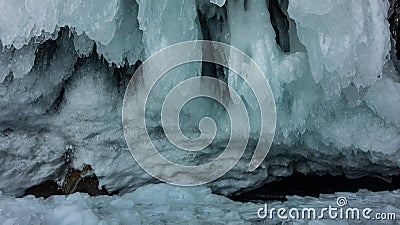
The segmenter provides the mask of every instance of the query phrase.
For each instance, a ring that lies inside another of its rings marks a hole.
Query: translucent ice
[[[376,1],[372,0],[366,1],[356,0],[348,1],[344,0],[336,1],[324,0],[320,1],[301,0],[299,1],[290,1],[288,10],[290,17],[296,21],[297,29],[300,40],[305,46],[309,54],[310,66],[312,75],[315,82],[320,83],[326,95],[331,97],[340,95],[340,90],[347,87],[351,84],[357,87],[368,87],[372,85],[382,73],[382,69],[387,60],[388,53],[390,48],[390,35],[386,18],[388,7],[388,1]]]
[[[59,27],[67,26],[75,28],[76,32],[80,34],[84,32],[93,40],[106,45],[112,40],[116,27],[115,18],[118,8],[119,0],[107,1],[101,1],[91,0],[82,2],[78,0],[58,1],[18,0],[2,0],[0,3],[0,9],[3,13],[0,19],[0,39],[4,46],[13,46],[18,49],[29,42],[31,38],[40,36],[43,34],[48,35],[56,32]]]

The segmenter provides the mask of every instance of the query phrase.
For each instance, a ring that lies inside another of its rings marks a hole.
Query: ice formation
[[[46,38],[50,38],[60,27],[69,26],[74,28],[78,35],[83,33],[87,34],[89,38],[104,45],[108,45],[113,38],[116,28],[116,23],[119,1],[105,1],[101,2],[92,0],[88,1],[48,1],[22,0],[18,1],[2,0],[1,5],[2,12],[6,12],[1,18],[1,39],[3,46],[13,46],[18,50],[28,43],[31,39],[42,35]]]
[[[19,195],[27,188],[48,179],[60,180],[69,167],[80,167],[85,163],[92,165],[102,185],[111,191],[118,190],[124,193],[155,181],[135,163],[126,146],[121,125],[122,98],[127,84],[135,68],[150,55],[169,45],[188,40],[208,39],[227,43],[239,48],[255,60],[263,71],[273,90],[277,107],[278,124],[273,147],[266,161],[261,168],[251,173],[247,171],[254,143],[250,143],[244,157],[235,168],[224,177],[210,185],[214,192],[226,194],[257,186],[281,176],[288,176],[294,172],[345,174],[349,176],[358,176],[380,173],[388,175],[400,173],[400,162],[397,157],[400,146],[400,97],[399,72],[395,70],[396,59],[389,57],[391,48],[389,26],[386,19],[389,1],[363,0],[313,0],[279,1],[288,22],[286,27],[271,24],[271,18],[279,21],[279,17],[271,14],[265,0],[244,1],[194,0],[157,2],[144,0],[74,1],[0,0],[0,9],[3,13],[0,17],[0,40],[3,48],[0,54],[0,161],[0,190]],[[229,71],[197,64],[180,66],[169,73],[182,74],[178,79],[166,79],[155,93],[155,103],[163,98],[168,90],[181,79],[200,74],[213,76],[225,80],[241,94],[246,101],[251,117],[253,140],[258,129],[257,104],[245,84]],[[199,117],[208,113],[221,123],[221,132],[209,152],[218,152],[224,147],[227,130],[222,125],[226,115],[210,102],[202,100],[185,111],[183,127],[195,135]],[[170,147],[161,135],[155,140],[165,147],[164,153],[189,165],[207,162],[209,155],[191,157],[168,151]],[[287,32],[291,49],[284,52],[275,39],[276,29]],[[159,115],[160,106],[150,105],[150,117]],[[149,125],[157,130],[157,121]]]
[[[234,202],[223,196],[212,194],[210,189],[202,187],[187,188],[159,184],[142,187],[132,193],[125,194],[121,196],[104,196],[90,197],[86,194],[77,193],[69,196],[53,196],[45,200],[31,196],[27,196],[23,198],[16,198],[5,195],[0,195],[0,223],[5,224],[33,225],[40,224],[58,224],[62,225],[75,224],[95,225],[100,224],[157,224],[161,223],[166,224],[254,224],[260,223],[275,224],[307,224],[311,225],[320,224],[350,224],[362,222],[364,224],[376,224],[377,220],[339,220],[331,220],[327,219],[317,220],[288,219],[283,220],[274,215],[272,220],[268,217],[263,219],[258,218],[257,212],[265,204],[245,203]],[[373,193],[362,190],[356,193],[339,193],[328,195],[323,195],[319,198],[290,196],[285,203],[275,202],[268,203],[268,208],[299,208],[314,208],[317,212],[328,206],[337,207],[337,197],[346,198],[348,202],[348,207],[356,207],[360,209],[372,208],[371,218],[374,218],[375,212],[400,214],[400,204],[397,200],[400,194],[398,191]],[[393,220],[383,221],[392,224]]]

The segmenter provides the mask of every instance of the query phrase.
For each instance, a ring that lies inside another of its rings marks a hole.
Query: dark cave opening
[[[400,31],[399,33],[400,27],[400,1],[396,0],[391,0],[390,2],[390,6],[388,14],[388,22],[389,20],[391,34],[394,41],[395,42],[393,48],[396,52],[397,59],[400,60]]]
[[[202,63],[201,76],[206,76],[213,77],[226,82],[227,77],[225,75],[224,67],[220,65],[213,63],[204,61],[200,62]],[[213,40],[212,36],[210,32],[210,28],[211,24],[208,23],[222,23],[222,21],[217,19],[217,15],[216,17],[215,15],[213,19],[207,19],[203,14],[199,8],[197,11],[198,16],[198,20],[200,25],[202,37],[203,40],[215,41],[219,41],[217,40]],[[225,6],[224,5],[222,10],[226,10]],[[216,24],[212,24],[213,26],[217,26]]]
[[[47,198],[56,195],[65,195],[61,189],[60,185],[56,181],[52,180],[47,180],[37,185],[35,185],[25,190],[24,196],[32,195],[38,198],[42,197],[46,199]],[[94,174],[83,178],[81,182],[79,182],[76,188],[76,192],[86,193],[91,196],[108,195],[110,196],[118,194],[118,191],[110,192],[103,186],[100,190],[98,187],[99,183],[98,177]]]
[[[252,202],[256,203],[274,201],[279,201],[283,202],[287,200],[287,196],[291,196],[295,195],[304,197],[309,196],[318,198],[322,194],[333,194],[337,192],[347,192],[354,193],[364,189],[374,192],[391,191],[400,189],[400,175],[384,177],[379,175],[373,176],[366,176],[352,179],[345,176],[346,175],[335,176],[327,174],[322,176],[313,174],[306,175],[299,173],[295,174],[267,184],[255,189],[239,194],[233,194],[227,197],[234,201],[243,202]],[[25,192],[24,196],[30,195],[47,198],[54,195],[64,195],[56,181],[48,180],[40,184],[29,188]],[[113,195],[118,194],[118,191],[112,192],[108,192],[104,187],[98,189],[99,182],[95,174],[84,178],[79,184],[77,188],[77,192],[87,193],[92,196],[105,195]]]
[[[390,191],[400,189],[400,175],[388,177],[378,176],[368,176],[352,179],[348,178],[344,175],[336,176],[326,174],[322,176],[316,175],[305,175],[300,173],[296,173],[291,176],[283,178],[281,180],[272,182],[247,192],[239,194],[232,194],[229,198],[235,201],[244,202],[256,202],[279,201],[285,201],[287,200],[286,196],[292,195],[318,197],[322,194],[333,194],[337,192],[357,192],[362,189],[366,189],[373,192]]]
[[[283,52],[289,52],[290,50],[289,32],[289,20],[283,11],[283,10],[287,10],[282,7],[288,8],[286,7],[288,6],[282,3],[277,0],[268,0],[267,3],[268,9],[270,13],[270,20],[273,28],[275,32],[275,38],[277,43],[280,47]]]

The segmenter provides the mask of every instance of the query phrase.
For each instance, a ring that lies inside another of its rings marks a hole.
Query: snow
[[[255,99],[243,81],[227,70],[209,75],[222,77],[244,98],[249,109],[251,128],[251,141],[241,161],[223,178],[209,185],[216,193],[228,194],[265,183],[280,177],[292,175],[293,171],[341,174],[356,176],[380,173],[400,173],[398,155],[400,140],[400,98],[398,73],[389,59],[389,28],[385,17],[388,9],[387,1],[364,0],[339,1],[305,0],[289,1],[287,13],[290,18],[289,41],[297,44],[288,52],[282,52],[276,42],[268,8],[264,0],[244,1],[163,1],[159,3],[141,0],[75,1],[0,0],[0,40],[3,48],[0,53],[0,188],[5,193],[21,195],[26,188],[48,179],[61,180],[69,166],[79,168],[85,163],[92,165],[101,184],[111,191],[117,190],[127,193],[155,181],[135,163],[126,145],[121,124],[121,112],[123,95],[136,61],[143,61],[152,54],[169,45],[184,41],[208,38],[230,44],[240,49],[254,59],[263,71],[271,86],[277,107],[277,128],[273,146],[266,160],[258,170],[248,173],[248,166],[258,133],[260,120]],[[229,127],[225,126],[226,116],[219,107],[204,99],[187,106],[182,116],[182,128],[190,136],[197,135],[198,121],[205,115],[215,118],[218,126],[216,141],[205,154],[196,156],[175,151],[163,136],[155,136],[163,154],[185,164],[201,164],[220,153],[227,141]],[[172,87],[184,79],[204,72],[200,64],[189,64],[170,70],[167,75],[179,74],[181,76],[164,79],[154,94],[153,103],[160,103]],[[149,118],[158,118],[162,104],[149,104]],[[154,120],[148,125],[157,130],[160,121]],[[198,12],[204,16],[205,24],[200,24]],[[92,54],[95,46],[97,54]]]
[[[17,198],[5,195],[0,195],[0,224],[7,224],[32,225],[39,224],[58,224],[62,225],[73,224],[83,224],[87,225],[96,224],[160,224],[250,224],[259,223],[280,224],[290,222],[294,224],[336,224],[340,222],[344,224],[352,224],[354,220],[282,220],[276,217],[261,219],[257,216],[257,210],[265,205],[261,203],[245,203],[235,202],[225,197],[210,193],[210,189],[203,187],[196,187],[188,188],[172,186],[164,184],[143,186],[132,193],[116,196],[104,196],[90,197],[86,194],[77,193],[67,196],[53,196],[45,200],[31,196],[27,196],[23,198]],[[364,190],[352,194],[348,193],[324,194],[318,198],[308,197],[288,196],[288,202],[268,202],[268,208],[301,208],[312,207],[318,210],[324,207],[336,206],[337,197],[346,197],[349,206],[361,209],[369,207],[376,212],[390,212],[399,215],[400,211],[400,203],[396,200],[400,195],[399,191],[374,193]],[[365,224],[374,224],[372,220],[361,220]]]

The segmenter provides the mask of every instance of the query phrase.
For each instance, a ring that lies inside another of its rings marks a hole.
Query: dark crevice
[[[249,7],[249,3],[248,0],[244,0],[243,2],[244,6],[243,4],[244,10],[245,11],[247,11]]]
[[[82,170],[71,168],[71,162],[66,160],[65,163],[66,168],[64,173],[59,175],[58,179],[64,177],[62,184],[58,183],[54,180],[49,179],[37,185],[35,185],[25,190],[24,196],[32,195],[38,198],[40,197],[47,198],[54,195],[66,195],[71,194],[77,192],[86,193],[90,195],[90,196],[107,195],[111,196],[112,195],[118,194],[118,191],[110,192],[103,186],[99,190],[99,182],[98,178],[90,165],[86,164],[85,165]],[[73,157],[73,152],[68,151],[73,150],[71,146],[67,151],[72,156],[67,156],[69,159]],[[85,168],[89,168],[86,171]]]
[[[104,65],[106,65],[110,68],[109,63],[105,60],[103,56],[98,54],[97,49],[97,45],[95,44],[94,43],[92,52],[87,56],[79,57],[74,66],[74,71],[77,71],[82,67],[86,66],[88,62],[94,63],[92,64],[99,67],[99,68]]]
[[[118,86],[118,92],[121,93],[125,90],[131,78],[135,72],[139,67],[142,63],[142,61],[141,60],[137,60],[134,65],[128,65],[130,64],[126,61],[124,64],[124,66],[118,67],[114,64],[112,66],[113,71],[113,75],[115,78],[117,82]]]
[[[24,196],[32,195],[38,198],[42,197],[46,199],[51,196],[58,195],[66,195],[62,192],[61,188],[57,182],[53,180],[48,180],[37,185],[31,187],[25,190]],[[76,188],[76,192],[85,193],[89,194],[91,196],[107,195],[110,196],[118,194],[118,191],[112,192],[107,191],[104,186],[100,189],[98,189],[99,181],[96,175],[90,175],[92,176],[85,177],[79,182]]]
[[[211,40],[211,35],[208,26],[208,22],[207,20],[199,9],[197,10],[198,18],[199,22],[203,39],[204,40]]]
[[[207,76],[216,78],[221,80],[226,81],[225,74],[225,72],[223,66],[213,63],[202,61],[201,77],[202,76]],[[200,26],[203,39],[204,40],[212,40],[212,36],[210,32],[209,23],[213,21],[219,21],[216,17],[215,15],[213,19],[208,19],[202,14],[201,10],[197,9],[198,17],[198,18]]]
[[[282,48],[280,49],[284,52],[289,52],[290,50],[289,29],[289,21],[286,15],[283,10],[287,10],[286,9],[282,9],[282,7],[278,0],[265,0],[267,1],[268,9],[270,16],[271,23],[275,32],[275,37],[277,44]]]
[[[367,176],[354,179],[350,179],[343,175],[339,176],[325,175],[320,176],[318,175],[305,175],[298,173],[296,173],[291,176],[284,178],[279,181],[275,181],[264,185],[256,189],[240,194],[232,194],[229,198],[236,201],[245,202],[255,202],[278,201],[285,201],[287,200],[286,196],[296,195],[299,196],[307,196],[318,197],[322,194],[333,194],[337,192],[357,192],[362,189],[366,189],[373,192],[400,190],[400,175],[394,176]]]
[[[72,41],[69,36],[70,32],[68,27],[62,27],[58,33],[58,38],[54,40],[49,39],[45,41],[39,45],[35,54],[35,62],[32,68],[31,72],[38,73],[44,73],[45,79],[50,79],[55,70],[54,65],[51,64],[56,61],[55,65],[57,65],[57,62],[61,56],[60,52],[64,49],[68,49],[68,52],[62,54],[68,54],[67,57],[71,56],[76,59],[77,56],[72,48]],[[46,102],[46,106],[49,105],[49,107],[45,109],[45,114],[52,114],[57,112],[62,101],[64,96],[64,87],[73,71],[63,70],[59,73],[65,73],[66,76],[62,78],[61,83],[55,88],[51,94],[47,95],[41,95],[34,100],[33,103],[38,105],[42,102]],[[52,101],[50,105],[47,101]],[[57,56],[57,59],[53,58]],[[34,81],[38,83],[40,81]]]
[[[54,107],[55,105],[56,111],[58,109],[64,97],[65,90],[64,86],[63,88],[62,86],[58,96],[55,100],[54,103]],[[64,84],[65,84],[69,81],[67,80]]]
[[[88,56],[79,57],[76,62],[74,66],[74,71],[80,70],[78,69],[82,67],[87,63],[88,60],[92,60],[92,62],[99,63],[105,61],[104,58],[97,53],[97,47],[96,43],[94,43],[92,51]]]
[[[400,60],[400,1],[398,0],[391,0],[390,3],[390,7],[388,15],[388,20],[390,25],[391,35],[395,43],[394,44],[394,49],[396,53],[397,59]]]
[[[59,188],[57,182],[50,180],[48,180],[40,184],[33,186],[29,188],[25,191],[24,196],[31,195],[33,195],[38,198],[41,197],[45,198],[45,199],[53,195],[60,195],[63,193],[62,192]]]
[[[57,97],[54,101],[50,108],[49,109],[46,113],[48,114],[52,114],[58,111],[64,98],[65,88],[64,89],[65,85],[69,82],[68,81],[67,79],[61,86],[59,93]]]
[[[55,54],[57,47],[57,40],[51,40],[51,39],[46,41],[42,44],[38,46],[37,51],[35,54],[35,58],[34,65],[35,69],[40,70],[45,70],[49,68],[54,54]],[[59,32],[59,36],[62,36],[64,32],[68,32],[66,28],[62,28]]]
[[[11,85],[12,84],[14,80],[14,76],[12,71],[10,71],[4,79],[3,84],[4,85],[7,87]]]
[[[207,20],[201,12],[200,10],[197,10],[198,16],[198,18],[202,34],[203,38],[203,40],[212,40],[208,25],[208,21]],[[216,68],[215,64],[203,61],[202,60],[202,65],[201,76],[207,76],[216,77]]]

